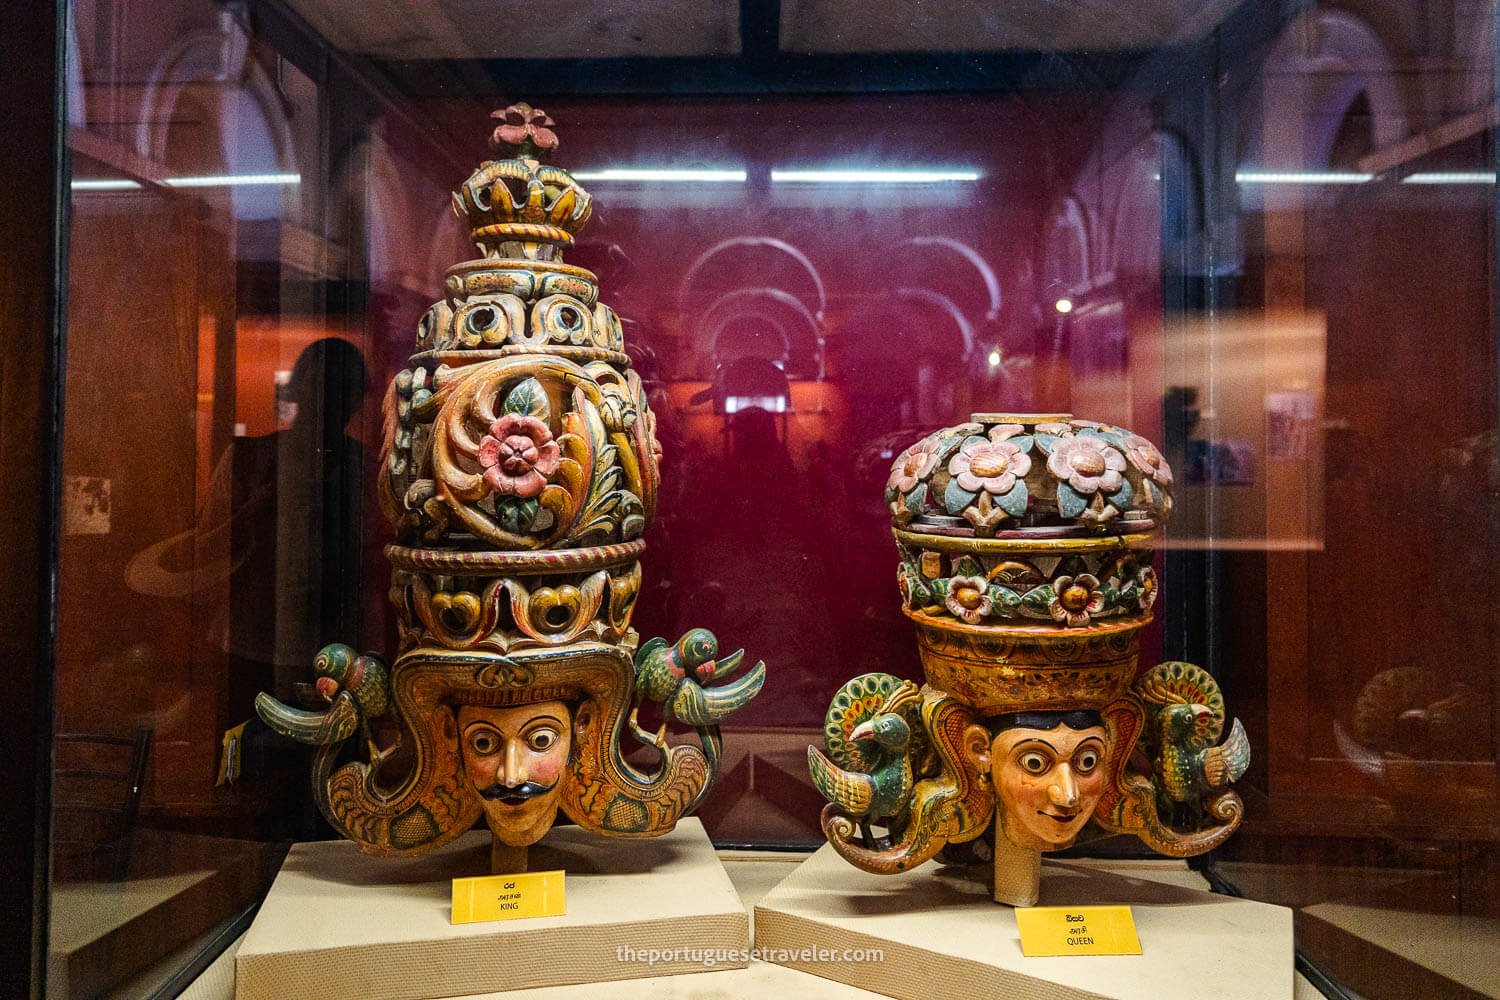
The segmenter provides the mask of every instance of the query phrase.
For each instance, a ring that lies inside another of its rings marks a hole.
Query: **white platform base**
[[[762,899],[755,909],[756,946],[762,950],[825,949],[828,961],[783,961],[787,966],[902,1000],[967,996],[1030,1000],[1289,1000],[1293,997],[1293,932],[1291,909],[1213,894],[1181,884],[1197,877],[1178,864],[1167,862],[1139,870],[1142,877],[1108,870],[1099,862],[1044,862],[1041,905],[1131,904],[1143,952],[1142,956],[1026,958],[1022,955],[1014,910],[991,901],[989,887],[979,874],[927,864],[905,875],[879,876],[856,870],[825,845]]]
[[[530,870],[567,869],[565,916],[457,925],[449,924],[452,877],[489,874],[490,834],[479,829],[427,857],[406,860],[372,858],[348,842],[312,842],[293,847],[236,956],[236,1000],[275,1000],[314,996],[327,1000],[421,1000],[496,991],[702,972],[703,960],[686,954],[649,965],[627,953],[705,948],[720,953],[748,951],[749,919],[698,820],[686,819],[665,837],[637,841],[598,837],[574,827],[557,828],[531,850]],[[745,960],[719,960],[713,968],[743,968]]]

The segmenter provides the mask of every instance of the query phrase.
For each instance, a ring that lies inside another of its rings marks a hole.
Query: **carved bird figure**
[[[1193,819],[1202,811],[1204,798],[1230,785],[1244,774],[1250,761],[1250,743],[1239,720],[1233,720],[1228,737],[1219,745],[1224,719],[1222,698],[1216,683],[1207,672],[1191,664],[1172,662],[1156,666],[1141,679],[1139,686],[1142,700],[1157,707],[1154,718],[1156,751],[1153,767],[1161,796],[1174,812],[1188,811]]]
[[[696,727],[716,725],[755,697],[765,681],[765,664],[760,661],[742,677],[727,684],[743,667],[743,649],[718,659],[716,637],[706,629],[696,628],[688,631],[676,643],[670,644],[663,638],[652,638],[640,648],[634,661],[637,696],[663,704],[663,724],[655,736],[642,734],[638,725],[638,707],[632,712],[631,724],[637,735],[657,745],[664,745],[667,720],[673,717]]]
[[[870,823],[878,818],[898,816],[906,811],[913,787],[913,758],[917,756],[912,725],[907,716],[922,700],[916,684],[883,673],[869,673],[850,680],[835,693],[826,716],[824,730],[827,755],[810,745],[808,749],[809,766],[814,785],[839,811],[859,821],[867,847],[876,846]]]
[[[1197,804],[1206,792],[1225,787],[1242,776],[1248,766],[1250,753],[1249,741],[1239,721],[1233,720],[1229,737],[1219,746],[1200,746],[1199,733],[1203,717],[1211,713],[1202,705],[1177,704],[1164,707],[1160,712],[1161,744],[1157,760],[1157,771],[1163,776],[1165,789],[1172,801]]]
[[[913,787],[913,772],[908,751],[911,733],[908,724],[900,713],[889,712],[877,715],[856,726],[849,738],[857,744],[873,740],[873,757],[879,762],[870,773],[846,770],[836,765],[814,746],[808,748],[809,765],[814,785],[826,798],[849,816],[863,821],[898,814],[904,807]]]
[[[373,654],[361,655],[345,644],[331,644],[320,651],[314,663],[316,696],[330,706],[322,711],[308,711],[287,706],[264,691],[256,696],[256,712],[270,728],[284,736],[315,746],[325,746],[343,741],[359,730],[363,733],[369,746],[372,762],[377,764],[384,755],[377,747],[369,731],[369,720],[386,712],[390,702],[389,670],[381,659]]]

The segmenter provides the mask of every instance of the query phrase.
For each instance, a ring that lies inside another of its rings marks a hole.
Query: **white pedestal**
[[[1163,879],[1107,871],[1101,862],[1043,862],[1040,905],[1131,905],[1143,955],[1029,958],[1022,955],[1014,910],[993,902],[982,873],[941,868],[932,862],[904,875],[875,876],[853,868],[826,845],[763,898],[755,910],[756,944],[764,957],[769,950],[823,949],[829,961],[782,961],[789,967],[904,1000],[950,996],[984,996],[1023,1000],[1289,1000],[1293,995],[1293,929],[1290,909],[1187,888],[1166,864]],[[845,960],[844,954],[865,951],[864,960]]]
[[[562,916],[458,925],[449,924],[452,877],[489,874],[490,834],[475,830],[435,853],[418,859],[371,858],[346,841],[294,845],[236,956],[236,1000],[280,1000],[312,995],[327,1000],[418,1000],[514,989],[703,972],[703,958],[680,954],[683,948],[742,953],[748,949],[748,917],[698,820],[687,818],[669,835],[642,841],[599,837],[570,826],[556,829],[531,850],[530,870],[566,869],[566,914]],[[625,952],[678,951],[678,956],[648,965]],[[744,968],[744,957],[716,960],[713,968]]]

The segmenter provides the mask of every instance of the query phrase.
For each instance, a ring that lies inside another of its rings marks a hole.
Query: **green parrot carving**
[[[631,725],[639,738],[664,746],[667,721],[674,717],[695,727],[715,726],[753,699],[761,689],[766,675],[765,662],[758,662],[743,676],[727,684],[743,667],[743,649],[717,659],[718,644],[715,636],[707,629],[693,628],[672,645],[662,638],[652,638],[641,647],[635,658],[636,699],[645,698],[662,704],[663,723],[655,736],[641,732],[638,723],[639,704],[631,714]]]
[[[914,786],[912,721],[907,716],[920,702],[919,690],[913,682],[901,680],[889,674],[873,673],[851,679],[837,691],[825,719],[825,739],[828,755],[813,746],[808,747],[809,768],[814,785],[838,811],[859,822],[867,847],[876,843],[871,827],[872,821],[905,816]]]
[[[369,720],[385,713],[390,703],[390,679],[388,669],[382,660],[373,654],[358,655],[350,646],[335,643],[322,648],[314,663],[316,692],[329,706],[325,711],[315,712],[289,707],[267,693],[258,693],[255,703],[257,713],[268,727],[280,734],[306,744],[326,747],[342,742],[358,731],[363,733],[368,744],[372,763],[377,765],[389,751],[381,752],[368,731]]]
[[[913,787],[913,772],[909,754],[910,728],[901,714],[891,712],[878,715],[859,724],[850,734],[851,741],[858,744],[868,740],[876,744],[875,758],[881,762],[869,773],[846,770],[837,766],[813,745],[808,747],[809,765],[814,785],[830,801],[853,818],[865,820],[896,815],[904,809]]]

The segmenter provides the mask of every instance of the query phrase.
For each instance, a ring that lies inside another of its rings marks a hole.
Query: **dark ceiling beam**
[[[741,58],[750,65],[773,65],[780,53],[781,0],[741,0],[740,6],[739,29],[741,48]]]
[[[524,93],[536,99],[561,96],[792,95],[878,93],[1011,92],[1023,89],[1094,93],[1120,89],[1144,56],[1140,51],[1096,53],[1041,53],[1027,52],[959,53],[779,54],[764,63],[743,56],[708,58],[538,59],[371,61],[408,96],[437,97],[455,93],[445,82],[479,64],[491,80],[503,82],[506,93]]]

